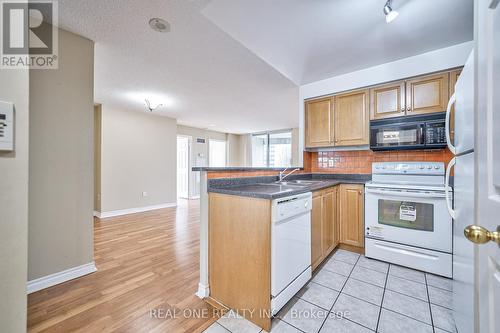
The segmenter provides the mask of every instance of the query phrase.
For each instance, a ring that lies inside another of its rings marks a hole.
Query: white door
[[[226,141],[216,140],[210,139],[209,142],[209,166],[212,167],[224,167],[226,166],[227,158],[227,152]]]
[[[468,239],[475,242],[478,255],[476,265],[477,278],[476,285],[478,297],[479,328],[475,330],[484,333],[500,332],[500,249],[499,245],[500,219],[499,215],[500,209],[500,4],[500,0],[480,0],[476,1],[477,10],[475,20],[476,28],[477,76],[476,143],[475,149],[477,161],[476,216],[476,225],[474,230],[470,227],[466,228],[470,233]]]
[[[189,148],[189,137],[178,136],[177,139],[177,193],[178,197],[183,198],[188,198],[189,194],[189,155],[190,157]]]

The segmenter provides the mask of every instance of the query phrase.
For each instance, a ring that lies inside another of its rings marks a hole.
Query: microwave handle
[[[456,97],[455,92],[450,98],[450,99],[447,106],[445,122],[445,131],[446,141],[448,148],[454,156],[456,153],[456,147],[451,143],[450,132],[450,123],[451,109],[453,105],[454,105],[456,101]]]
[[[449,187],[450,176],[451,170],[456,163],[456,158],[454,157],[448,164],[446,171],[445,178],[445,196],[447,208],[450,216],[454,219],[456,219],[456,212],[452,207],[452,202],[450,192],[450,185]]]

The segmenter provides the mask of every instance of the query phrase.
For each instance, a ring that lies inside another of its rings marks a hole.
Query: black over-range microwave
[[[395,118],[370,121],[370,149],[375,151],[390,150],[436,149],[446,147],[445,120],[445,112],[439,113],[420,115],[399,117]]]

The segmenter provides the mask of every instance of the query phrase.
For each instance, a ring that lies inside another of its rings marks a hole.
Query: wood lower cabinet
[[[322,220],[323,216],[322,211],[323,203],[322,192],[318,191],[313,193],[312,203],[311,218],[311,259],[312,269],[314,269],[322,262],[323,258],[323,248],[322,235],[323,225]]]
[[[338,244],[339,237],[338,222],[338,187],[334,187],[326,190],[325,191],[322,196],[322,247],[323,257],[328,256]]]
[[[311,261],[313,270],[320,265],[323,260],[333,251],[338,244],[339,237],[338,216],[338,186],[336,186],[320,191],[313,192],[311,219],[311,239],[312,243],[311,252]]]
[[[333,145],[333,97],[329,97],[327,98],[307,101],[305,105],[305,144],[307,148],[316,147],[327,147]]]
[[[364,186],[356,184],[342,184],[340,187],[340,243],[341,243],[357,247],[364,247]]]
[[[438,74],[425,76],[412,79],[406,81],[406,114],[408,115],[441,112],[445,111],[446,109],[449,98],[449,72],[445,72]]]
[[[271,291],[271,201],[266,199],[251,198],[213,193],[209,193],[209,266],[210,296],[218,302],[234,310],[253,309],[254,313],[245,312],[245,318],[268,331],[271,327],[271,319],[265,314],[269,312],[271,305],[270,295]]]
[[[369,90],[361,90],[335,96],[334,129],[334,140],[335,146],[348,146],[365,145],[369,144]]]
[[[381,85],[370,89],[370,119],[373,120],[404,116],[406,111],[405,100],[405,81],[399,81],[393,83]]]

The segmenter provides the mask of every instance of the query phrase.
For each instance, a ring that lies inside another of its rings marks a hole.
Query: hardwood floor
[[[218,311],[194,295],[199,281],[199,201],[181,201],[178,207],[159,210],[94,221],[95,260],[98,272],[28,295],[28,332],[193,332],[202,331],[218,318],[212,314]]]

